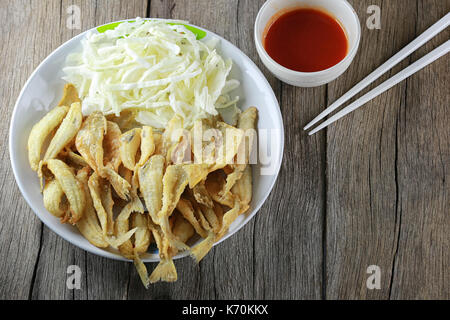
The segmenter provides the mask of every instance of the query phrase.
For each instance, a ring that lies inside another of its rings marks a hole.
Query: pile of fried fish
[[[236,127],[229,125],[217,118],[199,120],[190,130],[183,129],[183,119],[176,115],[163,131],[135,123],[133,112],[106,116],[98,111],[83,117],[80,98],[74,86],[69,84],[64,87],[63,99],[32,128],[28,142],[28,155],[31,168],[36,171],[40,180],[45,209],[63,222],[75,225],[83,236],[92,244],[100,248],[115,248],[123,256],[134,261],[141,280],[145,286],[158,281],[177,281],[177,273],[172,258],[180,252],[188,250],[198,263],[218,240],[226,234],[231,223],[241,214],[248,210],[252,195],[252,173],[249,158],[256,134],[257,108],[251,107],[240,114]],[[141,259],[153,241],[159,250],[160,262],[150,275]],[[192,139],[196,132],[204,132],[208,130],[212,131],[208,138]],[[186,242],[195,236],[204,238],[191,248]],[[236,160],[241,153],[241,161]]]

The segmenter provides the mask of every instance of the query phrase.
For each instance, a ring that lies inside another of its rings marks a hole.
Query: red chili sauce
[[[266,51],[273,60],[285,67],[292,70],[304,72],[312,72],[324,70],[333,66],[342,60],[346,56],[348,48],[348,42],[345,32],[338,21],[327,13],[316,9],[304,8],[299,8],[275,16],[269,22],[263,34],[263,43]]]

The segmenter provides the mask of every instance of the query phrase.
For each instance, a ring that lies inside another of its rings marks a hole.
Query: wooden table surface
[[[0,156],[0,299],[359,299],[450,299],[450,293],[450,193],[450,158],[449,57],[443,57],[330,127],[309,138],[301,128],[317,114],[449,11],[450,0],[350,0],[361,20],[362,36],[359,51],[350,67],[341,77],[327,85],[315,88],[296,88],[282,83],[271,75],[258,58],[253,40],[253,24],[257,13],[264,0],[132,0],[69,1],[65,0],[0,0],[0,77],[0,98],[2,111]],[[15,182],[10,163],[8,145],[9,122],[14,104],[23,85],[37,65],[59,45],[85,30],[104,23],[138,16],[184,19],[215,32],[234,43],[258,65],[269,81],[280,103],[285,127],[285,148],[282,168],[273,191],[257,215],[239,232],[218,246],[197,266],[191,259],[176,260],[180,280],[174,284],[160,283],[144,289],[131,263],[113,261],[90,254],[70,244],[43,225],[26,203]],[[377,85],[448,39],[450,32],[446,30],[433,39],[371,86]],[[78,265],[82,271],[81,290],[69,290],[66,285],[68,265]],[[367,29],[366,24],[370,4],[381,7],[381,29]],[[369,265],[378,265],[381,276],[380,289],[368,289],[366,285]],[[81,29],[68,29],[67,24],[71,4],[80,7]]]

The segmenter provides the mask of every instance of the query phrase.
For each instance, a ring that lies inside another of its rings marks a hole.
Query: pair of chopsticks
[[[392,57],[361,81],[322,112],[303,128],[306,130],[310,128],[351,98],[400,62],[436,35],[448,27],[450,23],[450,13],[447,14],[423,33]],[[352,103],[335,114],[307,134],[311,135],[326,127],[337,120],[360,107],[369,101],[387,90],[426,66],[444,55],[450,51],[450,40],[447,40],[446,42],[381,84],[356,100]]]

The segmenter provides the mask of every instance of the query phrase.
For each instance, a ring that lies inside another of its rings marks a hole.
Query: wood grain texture
[[[253,241],[253,223],[250,223],[239,232],[225,242],[217,246],[197,265],[189,258],[175,261],[178,273],[179,279],[175,284],[158,283],[145,291],[137,278],[131,282],[129,294],[132,299],[153,298],[160,298],[183,299],[192,298],[197,299],[201,298],[212,299],[244,299],[253,297],[253,249],[251,245]],[[151,1],[150,17],[178,19],[184,19],[195,25],[204,26],[211,26],[207,28],[235,44],[238,42],[237,24],[235,23],[238,1],[217,1],[198,0],[194,1]],[[157,264],[149,264],[151,271]],[[220,15],[214,14],[221,11]]]
[[[404,108],[400,110],[398,115],[397,134],[398,155],[397,159],[398,183],[398,202],[397,209],[400,219],[391,294],[391,299],[450,299],[450,238],[448,234],[450,223],[450,171],[450,115],[449,66],[450,60],[447,56],[436,61],[406,80],[406,100]],[[450,10],[450,1],[443,6],[430,6],[427,1],[418,1],[416,31],[417,36]],[[411,60],[416,60],[449,39],[450,31],[447,29],[412,55]]]
[[[326,298],[371,299],[382,299],[408,297],[424,298],[443,297],[444,288],[448,288],[443,275],[449,266],[448,255],[444,256],[448,241],[434,223],[441,221],[443,227],[445,214],[448,210],[448,191],[443,190],[444,168],[437,160],[445,158],[439,148],[439,139],[428,151],[414,139],[414,132],[431,137],[433,131],[444,142],[449,130],[444,129],[445,117],[428,119],[419,130],[416,122],[409,122],[409,132],[404,128],[405,114],[413,119],[423,117],[421,110],[430,109],[438,115],[448,112],[448,88],[444,85],[439,86],[437,82],[445,83],[446,73],[432,74],[425,69],[371,101],[361,108],[329,127],[327,131],[327,215],[326,219],[327,251],[327,271]],[[448,10],[442,7],[439,13],[430,14],[422,2],[420,9],[416,2],[406,0],[393,3],[388,1],[353,1],[355,8],[360,13],[371,4],[379,5],[382,11],[382,25],[380,31],[363,28],[361,47],[355,61],[344,76],[329,85],[328,98],[330,104],[365,76],[412,40],[429,26],[443,16]],[[366,286],[368,275],[366,271],[369,265],[378,265],[381,270],[381,290],[368,290]],[[372,88],[407,66],[412,59],[408,58],[373,84]],[[414,169],[409,161],[416,158],[418,154],[425,154],[438,163],[413,161]],[[432,273],[436,281],[432,283],[415,284],[418,279],[429,279]],[[443,58],[431,67],[436,71],[447,63]],[[416,240],[406,244],[405,227]],[[436,188],[424,192],[422,183],[427,181]],[[436,216],[431,225],[426,222],[430,211]],[[428,235],[427,241],[422,241],[428,232],[438,238],[432,243]],[[439,7],[437,1],[424,1],[428,7]],[[421,247],[428,260],[424,261],[417,256],[421,251]],[[436,173],[425,180],[420,177],[430,171]],[[430,85],[437,90],[436,94],[426,93]],[[427,195],[431,191],[436,198],[432,204]],[[414,57],[419,57],[435,46],[429,45],[427,50]],[[413,187],[412,181],[416,181],[421,187]],[[417,154],[412,154],[408,148],[414,148]],[[410,81],[414,81],[416,88],[411,88]],[[429,14],[428,23],[422,18]],[[417,28],[418,20],[423,25]],[[406,199],[412,192],[414,197]],[[422,92],[416,89],[422,85]],[[420,208],[428,207],[429,212]],[[400,25],[391,21],[401,21]],[[447,159],[448,163],[448,143],[447,139]],[[404,221],[407,215],[410,221]],[[440,130],[434,129],[439,124]]]
[[[240,231],[218,246],[198,265],[188,258],[176,260],[179,280],[174,284],[157,283],[145,291],[132,264],[98,257],[73,246],[42,225],[25,202],[15,183],[10,164],[7,140],[9,121],[0,122],[0,132],[5,138],[0,141],[0,280],[0,299],[358,299],[449,298],[450,239],[448,235],[450,139],[449,122],[448,57],[442,58],[318,134],[309,138],[301,128],[323,109],[449,11],[450,0],[371,0],[351,1],[360,18],[362,29],[362,40],[357,56],[347,72],[328,85],[315,88],[297,88],[281,83],[269,73],[258,58],[253,41],[253,22],[264,0],[108,0],[86,1],[79,0],[15,1],[0,0],[0,27],[1,48],[0,75],[4,82],[0,89],[0,95],[4,116],[9,119],[21,87],[37,65],[58,46],[86,29],[112,21],[142,16],[187,20],[223,36],[242,50],[259,66],[271,85],[280,103],[285,129],[285,145],[283,163],[277,183],[259,213]],[[375,86],[448,39],[447,30],[370,86]],[[365,25],[367,7],[373,4],[381,6],[382,24],[380,30],[368,30]],[[82,272],[81,290],[68,290],[66,284],[68,265],[78,265]],[[373,264],[381,267],[381,290],[367,290],[367,267]],[[81,10],[81,30],[67,28],[68,7],[76,4]],[[146,264],[151,271],[157,264]]]
[[[35,14],[37,2],[21,1],[0,1],[0,19],[9,22],[0,24],[0,38],[2,42],[0,65],[0,75],[4,82],[0,87],[0,98],[4,120],[0,125],[0,132],[3,137],[0,142],[0,250],[1,254],[0,263],[0,298],[21,299],[28,299],[34,280],[34,269],[40,249],[41,227],[39,220],[28,206],[15,183],[10,163],[7,139],[10,119],[15,101],[24,83],[29,75],[42,59],[58,45],[60,38],[48,37],[44,38],[35,30],[39,30],[39,14]],[[47,6],[41,6],[38,11],[51,10],[53,6],[51,4]],[[53,33],[58,31],[58,26],[49,26],[49,31]],[[24,19],[30,23],[24,24]]]
[[[41,237],[33,241],[29,239],[28,245],[40,246],[38,258],[23,261],[34,273],[29,281],[30,287],[29,298],[37,299],[125,299],[127,286],[131,269],[129,264],[97,257],[82,250],[72,245],[58,236],[46,227],[40,225],[41,230],[29,232],[32,236]],[[145,16],[147,8],[147,1],[104,1],[33,1],[29,4],[17,4],[17,8],[8,8],[17,13],[21,12],[25,6],[30,6],[29,10],[33,13],[29,22],[30,33],[35,36],[23,46],[40,48],[39,53],[29,71],[23,74],[25,79],[37,65],[42,60],[62,43],[85,30],[118,19],[133,18],[137,16]],[[68,290],[66,284],[68,265],[78,265],[81,269],[83,277],[81,290]],[[67,29],[67,20],[70,16],[69,6],[76,5],[81,9],[81,29]],[[28,212],[25,218],[36,219],[33,213],[27,208]],[[47,30],[52,37],[44,37]],[[25,259],[27,255],[18,255],[19,258]],[[14,202],[5,201],[9,206]],[[15,191],[16,197],[19,197],[19,192]],[[27,52],[23,52],[25,59]],[[21,273],[16,267],[16,272]],[[16,214],[22,214],[19,210]],[[17,49],[16,54],[21,52]],[[32,30],[37,28],[38,32]],[[17,97],[17,92],[13,98]]]
[[[390,280],[395,250],[397,213],[396,207],[396,121],[398,110],[404,107],[405,82],[393,87],[387,94],[380,95],[361,108],[327,128],[327,225],[326,229],[327,239],[327,298],[380,298],[385,299],[389,297]],[[394,54],[415,37],[414,29],[416,8],[407,1],[396,1],[396,6],[388,5],[382,1],[362,1],[354,2],[355,8],[360,13],[372,3],[379,5],[382,11],[382,25],[380,30],[370,30],[363,25],[361,42],[359,52],[352,65],[343,77],[329,84],[328,104],[333,102],[364,77]],[[366,286],[367,269],[371,264],[381,267],[381,290],[368,290]],[[394,74],[408,64],[406,60],[369,87],[374,87]],[[406,15],[412,18],[404,22],[400,34],[398,25],[391,23],[384,23],[388,18],[399,21]],[[370,52],[370,58],[366,55]]]

